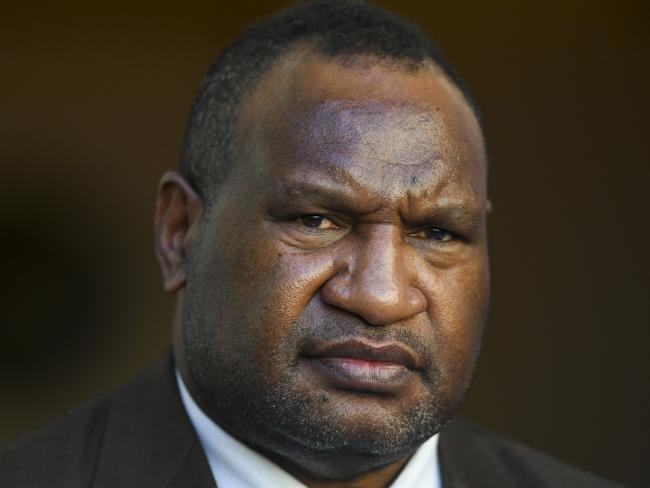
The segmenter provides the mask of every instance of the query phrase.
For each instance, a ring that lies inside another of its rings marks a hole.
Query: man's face
[[[486,164],[480,131],[472,113],[458,91],[431,67],[412,72],[371,62],[345,66],[310,53],[298,52],[276,65],[242,106],[234,167],[216,199],[207,208],[189,252],[183,311],[185,359],[200,403],[221,426],[253,446],[287,456],[375,456],[384,461],[407,454],[440,429],[453,412],[465,390],[475,361],[487,306],[488,274],[485,220],[486,206]]]

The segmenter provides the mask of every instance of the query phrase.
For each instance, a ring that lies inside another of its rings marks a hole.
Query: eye
[[[299,218],[300,222],[306,227],[314,229],[326,230],[330,229],[334,229],[339,228],[334,222],[327,218],[323,216],[319,215],[306,215]]]
[[[452,240],[457,237],[451,232],[437,227],[430,227],[411,234],[413,237],[439,242],[447,242]]]

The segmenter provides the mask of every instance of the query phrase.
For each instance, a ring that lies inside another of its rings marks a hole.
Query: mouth
[[[396,394],[403,390],[416,378],[421,370],[421,362],[416,354],[410,348],[400,343],[376,343],[357,338],[353,338],[335,342],[320,344],[306,352],[302,358],[309,369],[309,373],[319,381],[334,389],[383,394]]]

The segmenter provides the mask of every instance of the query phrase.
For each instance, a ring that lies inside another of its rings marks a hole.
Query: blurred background
[[[650,378],[649,205],[650,13],[647,2],[615,0],[528,2],[502,1],[451,2],[398,0],[379,3],[420,23],[439,44],[475,94],[485,118],[491,159],[490,191],[495,209],[490,223],[493,276],[493,304],[483,353],[462,413],[487,426],[576,465],[633,486],[650,486],[650,473],[646,468]],[[159,175],[175,166],[186,119],[197,86],[215,55],[248,24],[287,3],[240,0],[232,4],[190,1],[181,3],[53,2],[4,3],[0,24],[0,225],[4,271],[0,284],[2,323],[0,331],[0,440],[8,439],[60,415],[78,403],[120,385],[164,351],[168,345],[173,301],[163,293],[152,245],[152,208]]]

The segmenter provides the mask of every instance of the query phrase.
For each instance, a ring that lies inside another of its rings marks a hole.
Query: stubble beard
[[[449,399],[444,386],[445,381],[438,369],[430,364],[421,380],[425,386],[420,393],[398,412],[383,416],[374,415],[370,423],[362,429],[341,415],[341,409],[331,408],[333,402],[338,400],[327,393],[316,394],[312,391],[307,392],[296,369],[298,360],[288,360],[288,351],[297,351],[304,323],[296,322],[283,348],[277,351],[268,351],[267,361],[262,365],[241,358],[229,362],[218,349],[217,327],[189,314],[185,323],[185,347],[189,370],[207,414],[223,428],[247,444],[265,453],[274,453],[284,458],[313,466],[315,470],[330,463],[338,463],[345,476],[352,476],[410,455],[426,440],[441,430],[454,414],[463,396]],[[337,327],[322,325],[319,330],[326,331]],[[341,459],[349,463],[348,472],[341,463]],[[322,470],[321,475],[330,476],[330,472]]]

